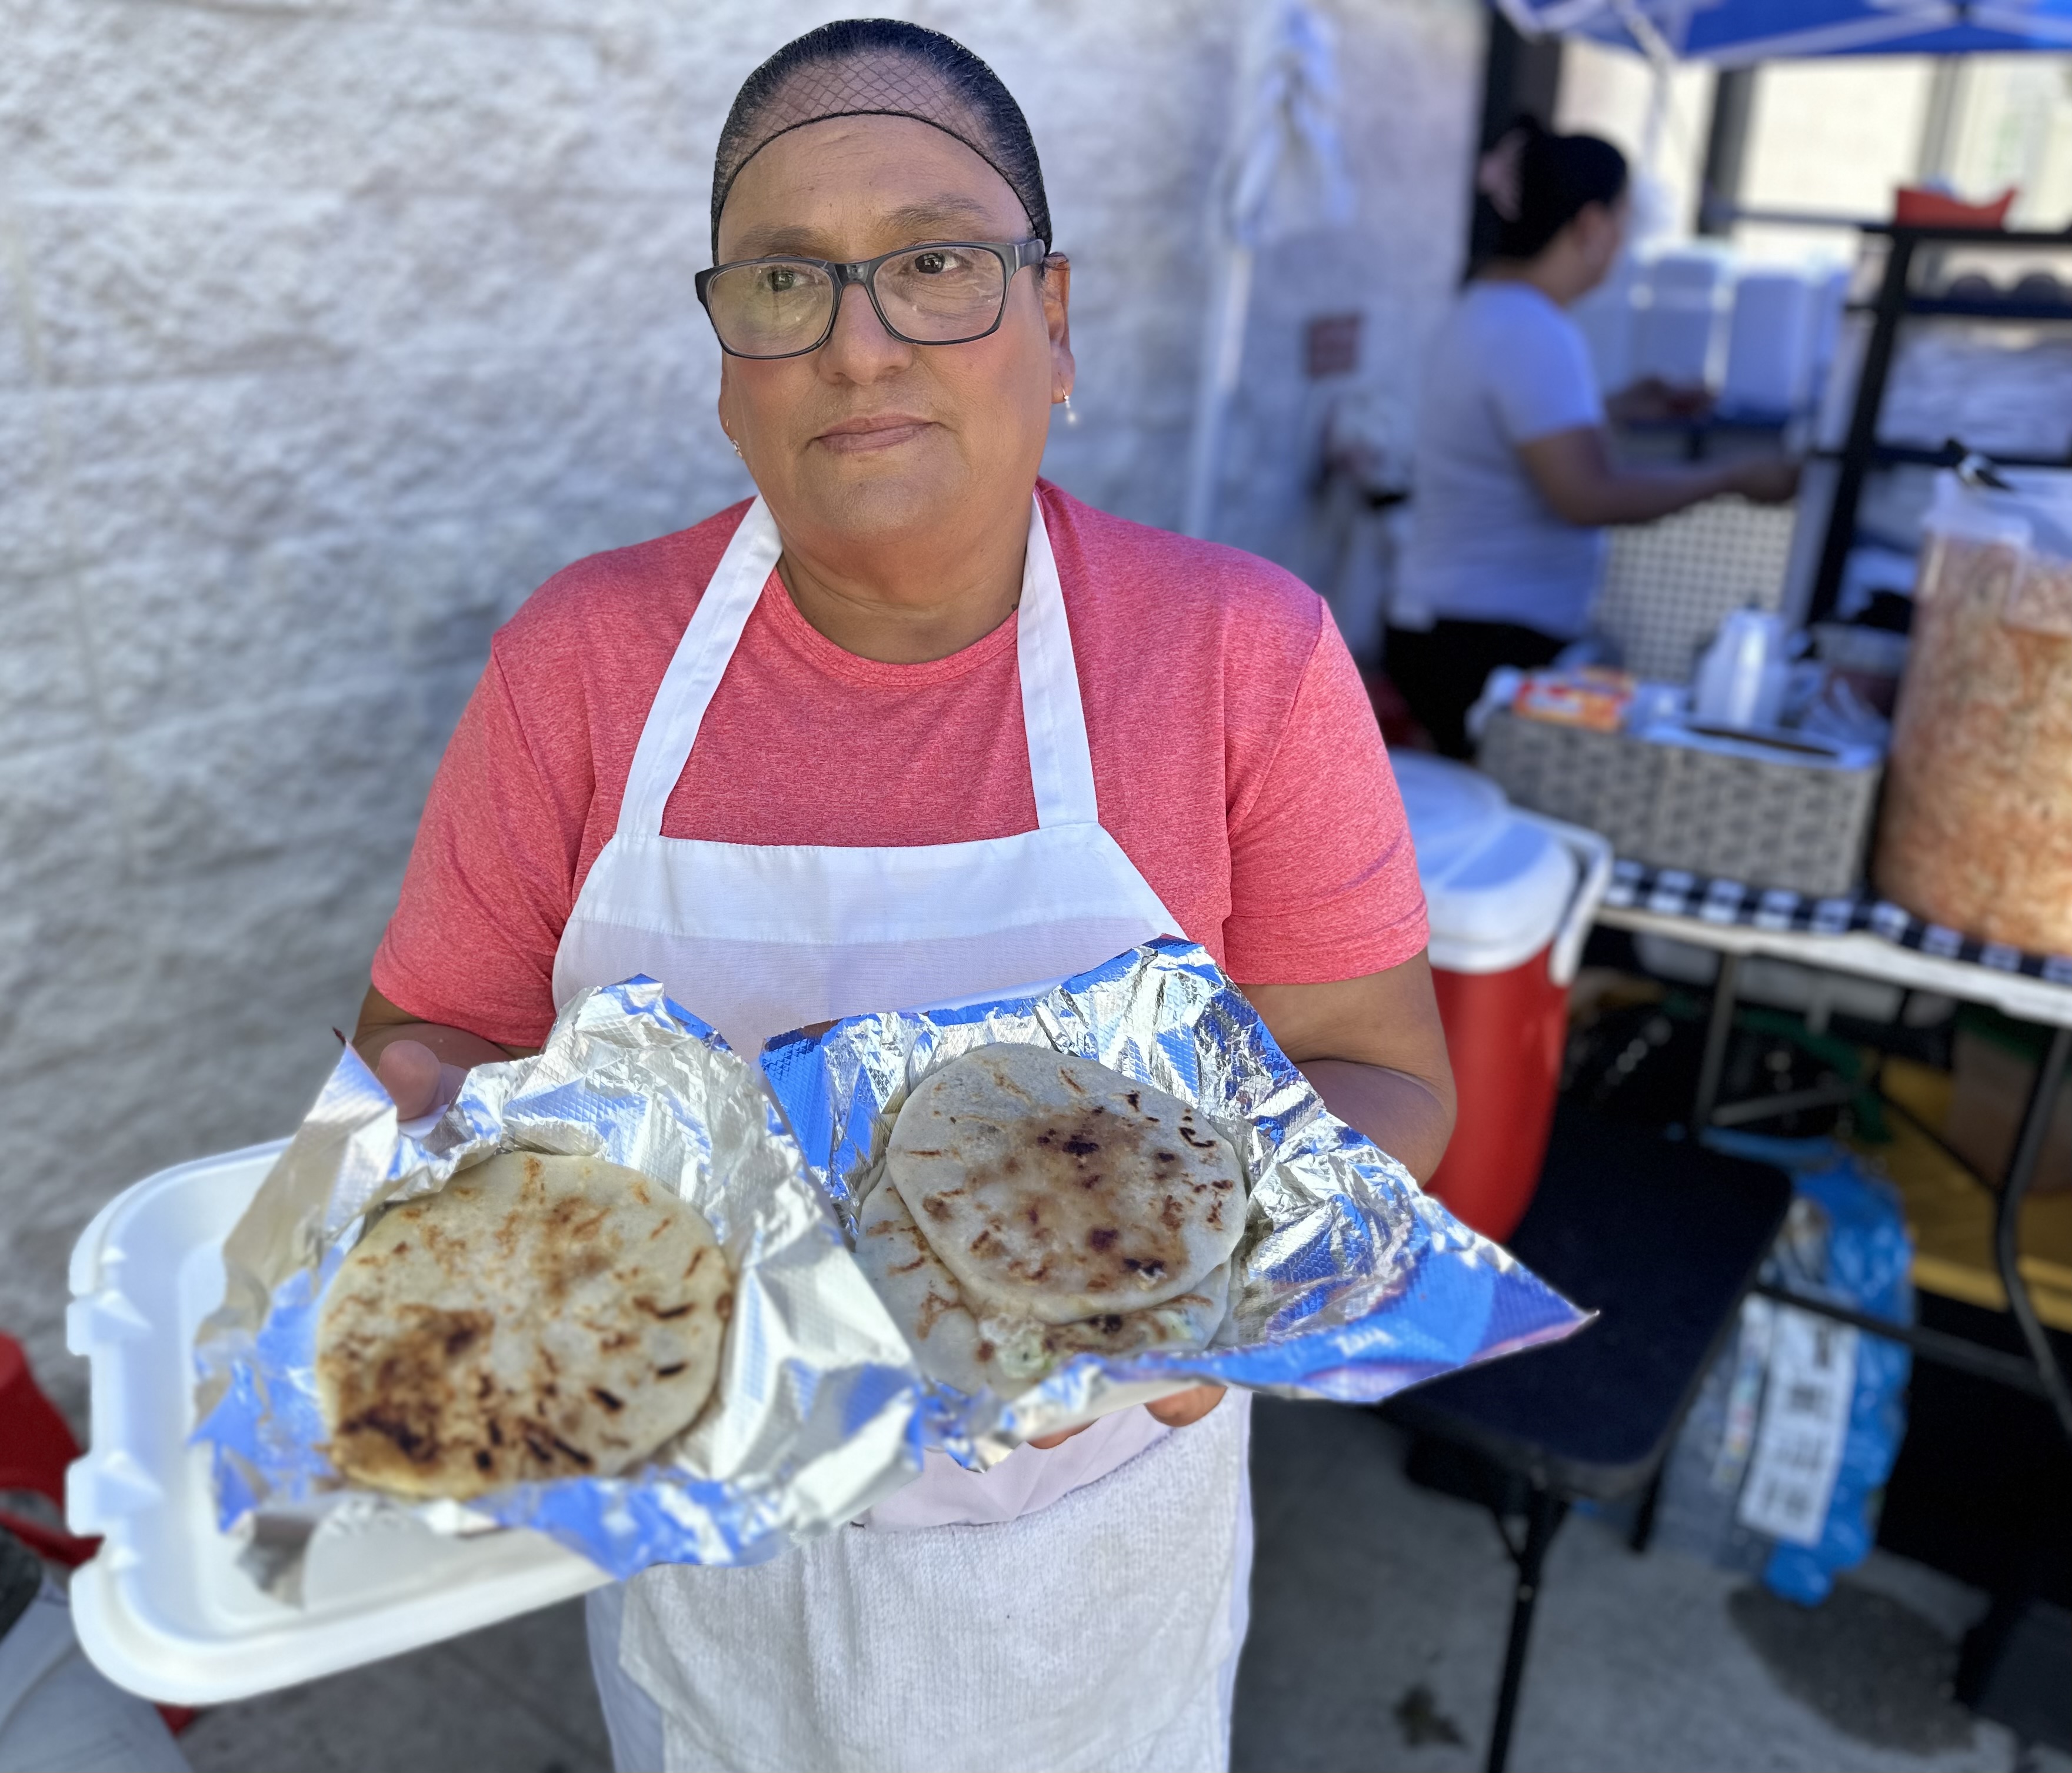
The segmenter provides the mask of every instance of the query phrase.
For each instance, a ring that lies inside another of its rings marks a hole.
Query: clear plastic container
[[[1926,524],[1911,644],[1897,704],[1873,876],[1879,891],[1919,916],[1980,938],[2033,952],[2072,952],[2072,472],[2000,470],[2007,490],[1966,484],[1953,472],[1941,475]]]

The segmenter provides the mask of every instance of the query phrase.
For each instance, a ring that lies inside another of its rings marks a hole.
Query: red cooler
[[[1460,1103],[1454,1134],[1430,1190],[1470,1227],[1502,1241],[1521,1220],[1537,1184],[1550,1126],[1566,1034],[1568,998],[1589,925],[1610,878],[1611,848],[1598,834],[1513,808],[1494,781],[1464,765],[1399,751],[1391,755],[1411,825],[1430,918],[1430,960]]]

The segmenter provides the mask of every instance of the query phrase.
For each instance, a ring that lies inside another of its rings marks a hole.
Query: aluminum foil
[[[911,1089],[940,1065],[991,1042],[1036,1044],[1097,1061],[1186,1100],[1214,1119],[1241,1155],[1250,1185],[1248,1227],[1235,1257],[1231,1310],[1207,1348],[1198,1352],[1156,1351],[1122,1359],[1077,1355],[1019,1397],[969,1397],[939,1382],[928,1388],[927,1438],[968,1467],[990,1465],[1022,1442],[1184,1385],[1212,1380],[1283,1395],[1372,1403],[1416,1382],[1503,1354],[1565,1338],[1588,1316],[1420,1189],[1404,1166],[1327,1111],[1313,1087],[1280,1050],[1255,1010],[1199,945],[1166,937],[1046,989],[942,1009],[850,1018],[816,1036],[794,1033],[767,1045],[762,1064],[819,1182],[854,1240],[857,1209],[879,1179],[891,1124]]]
[[[384,1512],[408,1514],[445,1533],[525,1526],[545,1532],[622,1579],[653,1563],[752,1564],[851,1519],[909,1480],[921,1464],[921,1386],[903,1339],[856,1265],[753,1068],[648,979],[588,991],[570,1003],[537,1057],[474,1069],[452,1106],[420,1137],[399,1128],[390,1098],[351,1048],[225,1244],[226,1300],[197,1335],[197,1440],[212,1447],[220,1525],[246,1538],[246,1565],[273,1593],[298,1599],[300,1569],[312,1534]],[[469,1503],[412,1503],[346,1487],[328,1464],[314,1381],[315,1324],[324,1290],[376,1207],[439,1191],[458,1170],[512,1149],[598,1157],[635,1169],[683,1195],[713,1226],[738,1280],[714,1402],[643,1468],[621,1476],[525,1483]]]

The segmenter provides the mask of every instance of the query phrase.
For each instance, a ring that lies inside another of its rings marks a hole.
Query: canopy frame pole
[[[1745,178],[1757,74],[1754,67],[1720,68],[1716,71],[1704,160],[1701,175],[1696,230],[1701,236],[1727,237],[1733,232],[1733,215],[1741,201]]]

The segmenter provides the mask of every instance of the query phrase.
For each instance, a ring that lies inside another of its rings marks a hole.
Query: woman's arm
[[[442,1094],[442,1067],[451,1065],[463,1072],[476,1065],[528,1055],[539,1049],[503,1046],[462,1029],[420,1021],[370,986],[364,999],[352,1044],[395,1100],[400,1117],[410,1120],[438,1105]]]
[[[1331,1111],[1403,1162],[1422,1183],[1437,1170],[1453,1129],[1457,1105],[1427,956],[1422,952],[1397,966],[1359,978],[1325,984],[1253,984],[1242,988],[1283,1050],[1308,1076]]]
[[[1639,468],[1622,467],[1614,462],[1603,429],[1592,425],[1555,433],[1516,446],[1519,459],[1547,505],[1565,521],[1584,527],[1649,522],[1722,493],[1735,492],[1760,503],[1783,503],[1797,492],[1799,465],[1779,458],[1756,458],[1728,463]]]

